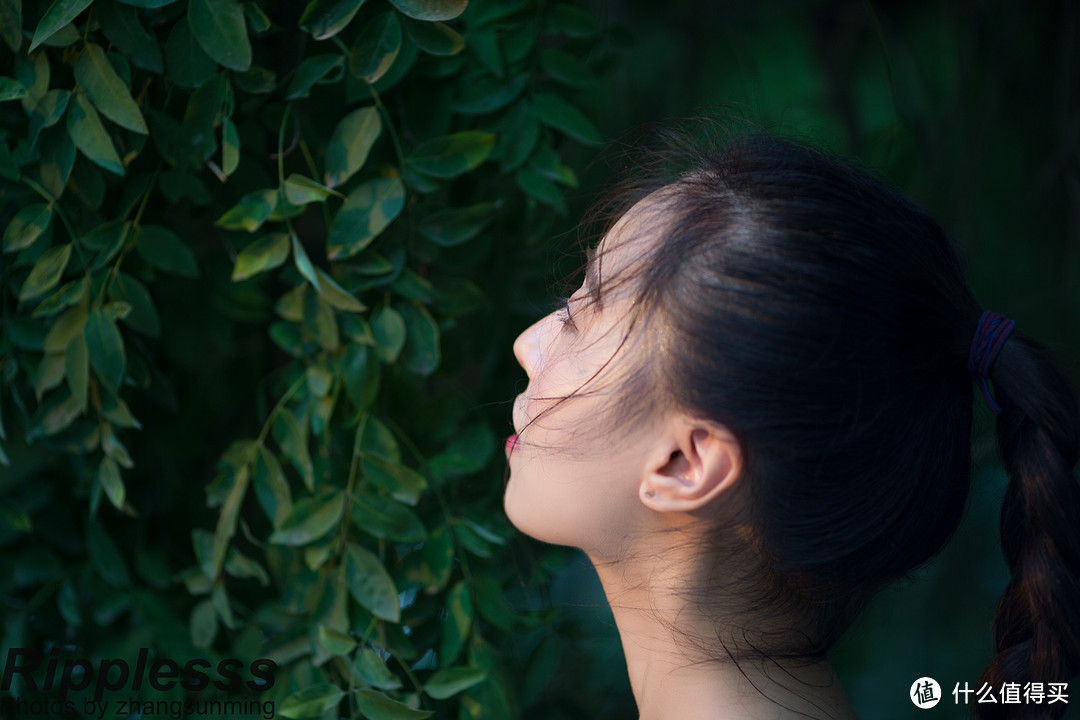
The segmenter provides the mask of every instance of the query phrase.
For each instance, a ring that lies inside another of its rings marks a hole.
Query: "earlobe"
[[[741,473],[741,450],[738,442],[731,432],[722,426],[699,420],[682,419],[672,423],[671,429],[658,449],[657,456],[643,478],[641,485],[641,500],[649,508],[658,512],[699,512],[706,509],[736,483]]]

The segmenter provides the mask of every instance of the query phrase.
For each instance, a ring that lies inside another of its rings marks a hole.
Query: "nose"
[[[542,326],[546,319],[546,317],[536,322],[521,333],[514,342],[513,349],[516,358],[520,365],[531,379],[541,360],[540,338]]]

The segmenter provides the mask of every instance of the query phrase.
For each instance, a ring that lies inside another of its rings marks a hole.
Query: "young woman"
[[[581,548],[595,565],[616,619],[642,720],[856,717],[825,655],[873,593],[921,565],[941,549],[958,524],[970,486],[973,379],[997,418],[997,442],[1010,479],[1001,515],[1002,546],[1012,575],[996,617],[996,655],[981,679],[999,691],[1003,682],[1065,682],[1077,671],[1080,654],[1080,493],[1073,472],[1080,444],[1077,400],[1043,347],[1002,316],[981,309],[937,223],[888,184],[826,154],[792,142],[756,134],[733,139],[705,153],[687,148],[659,155],[611,209],[616,220],[590,255],[583,285],[555,312],[528,328],[513,345],[530,385],[515,401],[504,509],[517,528],[540,540]],[[976,705],[980,717],[1059,717],[1067,705]]]

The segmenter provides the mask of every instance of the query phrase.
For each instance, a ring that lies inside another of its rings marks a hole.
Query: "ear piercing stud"
[[[655,496],[655,491],[649,490],[644,493],[646,497],[647,497],[651,498]]]

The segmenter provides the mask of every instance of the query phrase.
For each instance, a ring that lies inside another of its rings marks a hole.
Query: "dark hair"
[[[911,572],[936,554],[957,529],[970,486],[973,385],[966,358],[982,311],[941,228],[925,212],[874,173],[800,143],[754,132],[724,139],[665,140],[666,150],[635,159],[632,179],[604,209],[615,219],[642,200],[652,250],[624,281],[636,283],[635,328],[663,334],[664,343],[651,343],[646,368],[651,389],[628,388],[627,400],[646,396],[726,425],[738,437],[744,454],[743,550],[753,559],[753,606],[812,630],[746,639],[754,657],[822,657],[874,592]],[[1012,575],[996,616],[997,655],[980,679],[998,687],[1004,682],[1065,682],[1077,672],[1080,657],[1080,489],[1073,474],[1080,444],[1077,400],[1043,346],[1015,329],[989,372],[1000,404],[996,438],[1009,479],[1001,517],[1002,547]],[[706,566],[696,589],[699,606],[721,602],[726,579]],[[978,705],[979,718],[1027,716],[1032,706]],[[730,539],[730,516],[713,531],[714,547]],[[1049,717],[1059,717],[1065,705],[1039,707]]]

